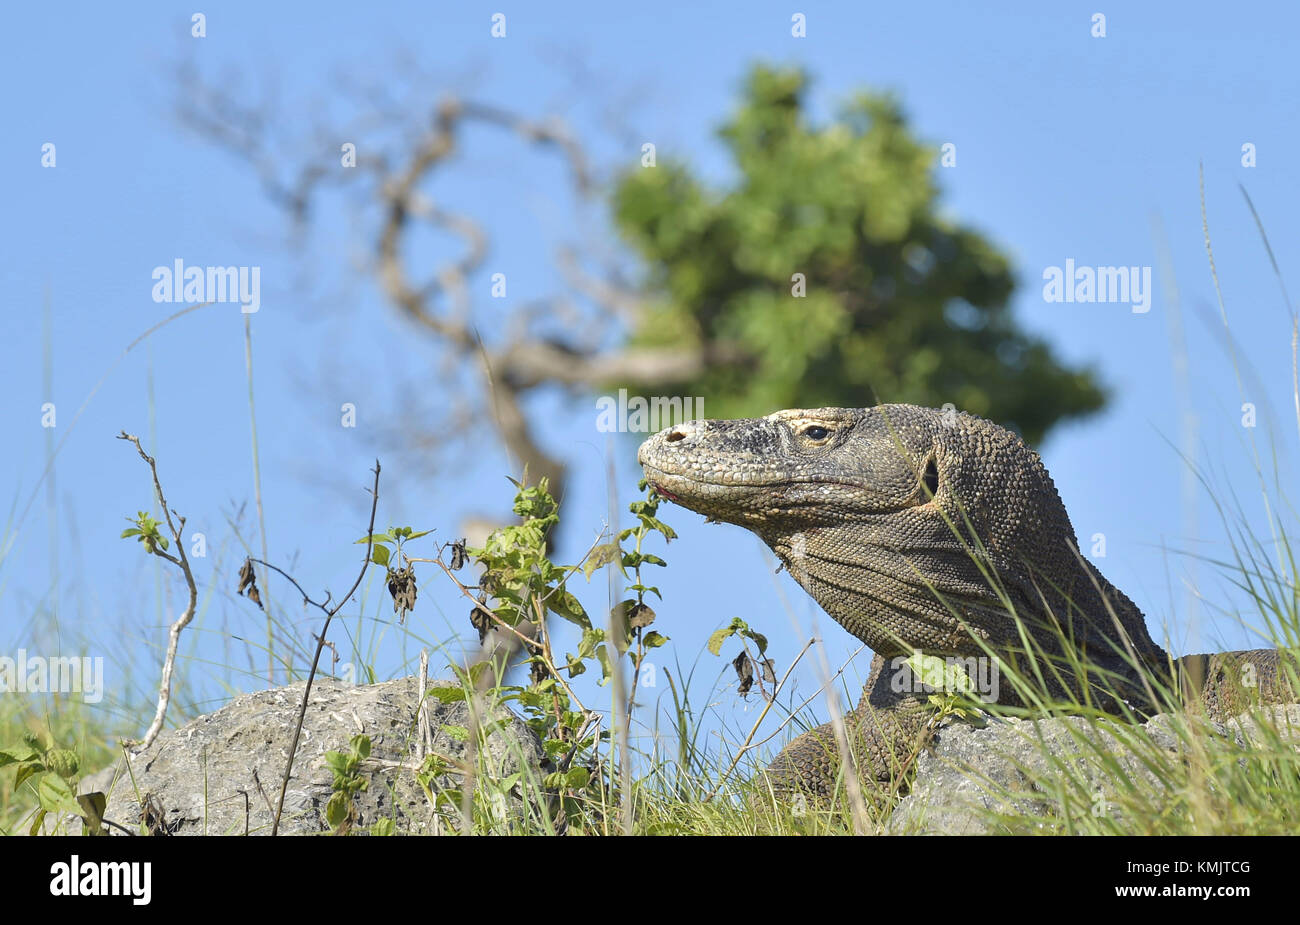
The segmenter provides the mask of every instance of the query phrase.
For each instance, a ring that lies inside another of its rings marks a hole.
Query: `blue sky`
[[[209,603],[189,639],[183,681],[206,708],[232,690],[258,687],[260,614],[230,592],[241,551],[226,521],[241,505],[251,540],[253,487],[243,317],[230,305],[202,309],[158,332],[117,363],[125,347],[174,308],[151,300],[152,268],[173,263],[261,266],[262,308],[252,319],[256,409],[270,556],[312,589],[345,590],[354,574],[372,460],[386,460],[379,524],[408,523],[451,539],[465,515],[507,511],[511,465],[485,425],[472,452],[446,453],[418,472],[390,460],[380,425],[411,400],[438,403],[435,351],[386,307],[371,279],[348,264],[365,243],[344,197],[327,204],[300,253],[287,246],[288,226],[245,166],[181,129],[174,66],[185,61],[240,92],[276,87],[288,129],[329,111],[339,84],[390,81],[401,49],[430,74],[429,100],[447,88],[533,116],[565,115],[605,168],[637,160],[642,140],[722,181],[730,169],[712,132],[733,106],[750,63],[801,64],[813,74],[812,111],[823,118],[858,87],[895,90],[922,139],[957,145],[957,166],[937,170],[948,210],[993,238],[1012,258],[1022,284],[1014,300],[1019,322],[1049,338],[1066,360],[1096,364],[1114,397],[1104,414],[1055,430],[1041,449],[1082,539],[1105,534],[1104,572],[1145,610],[1155,633],[1181,651],[1249,641],[1223,609],[1243,604],[1217,573],[1185,555],[1225,556],[1224,533],[1207,493],[1189,477],[1188,453],[1260,537],[1269,533],[1249,440],[1255,437],[1268,475],[1296,469],[1288,311],[1238,184],[1250,191],[1292,289],[1299,236],[1295,51],[1300,12],[1293,4],[1148,3],[1106,9],[1106,37],[1090,36],[1094,3],[853,5],[749,3],[704,5],[517,4],[224,4],[207,8],[207,38],[191,37],[189,12],[164,3],[13,8],[0,59],[4,125],[0,180],[7,229],[1,254],[0,362],[7,394],[0,411],[7,448],[0,461],[14,544],[0,562],[0,647],[75,645],[122,666],[106,680],[142,716],[166,624],[182,599],[178,580],[119,537],[126,516],[150,505],[147,472],[116,432],[136,432],[157,457],[170,500],[210,542],[197,574]],[[770,633],[778,668],[788,663],[815,622],[836,666],[856,645],[782,575],[752,535],[665,507],[681,538],[667,548],[659,629],[673,639],[663,663],[695,661],[709,632],[738,614]],[[508,273],[512,305],[555,293],[562,281],[551,260],[557,243],[609,239],[599,208],[575,208],[558,164],[484,134],[438,189],[445,201],[472,211],[492,233],[491,269]],[[621,506],[636,496],[635,441],[597,433],[594,399],[544,395],[529,409],[574,467],[560,555],[585,549],[606,516],[610,464]],[[464,603],[427,572],[410,635],[386,627],[392,613],[376,573],[338,640],[343,658],[358,627],[382,677],[406,670],[421,642],[467,632]],[[1041,271],[1065,263],[1154,267],[1153,309],[1137,315],[1123,305],[1045,303]],[[1204,250],[1197,166],[1203,163],[1214,254],[1245,386],[1239,391]],[[1176,386],[1165,248],[1187,342],[1188,390]],[[50,441],[67,440],[55,462],[52,497],[38,485]],[[724,691],[717,710],[742,722],[753,708]],[[1260,408],[1254,434],[1240,426],[1243,400]],[[599,580],[579,594],[597,611],[606,593]],[[358,427],[339,427],[341,403],[358,405]],[[507,14],[507,38],[488,35],[495,11]],[[807,14],[807,38],[789,34],[794,11]],[[40,426],[43,402],[58,409],[53,432]],[[44,143],[56,144],[57,167],[40,166]],[[706,686],[725,663],[702,656]],[[812,665],[797,678],[803,693],[816,689]],[[76,410],[111,368],[71,433]],[[1242,166],[1245,143],[1255,145],[1256,167]],[[446,242],[423,241],[430,262]],[[610,109],[631,134],[611,131]],[[303,639],[318,621],[300,617]]]

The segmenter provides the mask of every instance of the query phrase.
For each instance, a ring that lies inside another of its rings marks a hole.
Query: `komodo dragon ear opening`
[[[928,493],[927,500],[931,499],[938,494],[939,479],[936,459],[934,455],[930,455],[927,459],[922,478],[922,481]]]

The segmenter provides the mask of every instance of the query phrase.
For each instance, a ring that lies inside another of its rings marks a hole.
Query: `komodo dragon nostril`
[[[686,434],[681,430],[675,428],[665,436],[665,441],[671,443],[680,441],[686,438]]]

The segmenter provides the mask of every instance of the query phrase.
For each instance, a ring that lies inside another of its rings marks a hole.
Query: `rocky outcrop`
[[[239,696],[220,709],[160,735],[150,748],[133,756],[128,770],[125,760],[80,782],[79,793],[101,791],[109,795],[104,818],[131,829],[142,823],[142,805],[149,807],[148,817],[160,812],[160,825],[173,835],[269,834],[304,685],[300,683]],[[378,819],[392,818],[396,832],[429,833],[452,831],[459,821],[454,806],[434,807],[417,781],[414,769],[419,763],[419,679],[410,677],[373,685],[358,686],[322,679],[314,683],[285,801],[280,833],[305,834],[329,831],[324,810],[333,792],[333,774],[323,759],[327,751],[346,751],[353,736],[362,732],[371,738],[371,754],[358,770],[369,786],[354,794],[355,829],[363,831]],[[478,762],[498,779],[541,765],[542,751],[536,737],[518,717],[500,708]],[[429,739],[424,752],[447,757],[451,766],[465,755],[464,731],[471,726],[465,702],[444,703],[430,695],[427,700]],[[460,776],[454,770],[435,780],[432,791],[460,785]],[[504,820],[520,809],[523,799],[516,788],[512,806],[501,806]],[[448,682],[431,682],[430,687],[455,687]]]
[[[919,756],[914,784],[886,821],[885,834],[975,835],[1007,832],[998,822],[998,815],[1041,817],[1046,831],[1070,813],[1093,812],[1118,813],[1116,771],[1130,783],[1157,795],[1170,785],[1159,776],[1150,746],[1135,749],[1129,746],[1138,730],[1118,722],[1091,723],[1079,717],[1044,719],[995,719],[980,727],[958,722],[941,728],[931,748]],[[1187,736],[1175,734],[1169,715],[1161,714],[1144,723],[1144,737],[1174,760],[1185,752]],[[1269,725],[1300,748],[1300,704],[1266,707]],[[1245,715],[1224,723],[1207,723],[1207,732],[1231,737],[1244,746],[1263,739],[1252,716]],[[1075,797],[1086,793],[1088,804],[1064,807],[1047,782],[1061,780],[1067,773],[1071,782],[1065,787]]]

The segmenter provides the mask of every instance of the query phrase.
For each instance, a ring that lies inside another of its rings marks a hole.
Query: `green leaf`
[[[594,653],[596,646],[605,640],[606,636],[604,629],[590,628],[585,630],[582,639],[580,640],[578,653],[579,657],[585,659],[591,657]]]
[[[393,538],[387,533],[382,533],[378,534],[374,534],[363,537],[355,542],[355,544],[366,544],[371,543],[378,544],[388,542],[392,542]]]
[[[429,530],[425,531],[420,531],[407,534],[406,539],[411,540],[417,539],[430,534],[435,531]]]
[[[387,567],[389,563],[390,552],[388,548],[382,545],[375,545],[372,550],[372,562],[383,567]]]
[[[42,754],[42,751],[26,743],[21,743],[14,745],[0,748],[0,767],[13,762],[24,762],[39,758]]]
[[[621,553],[618,543],[608,543],[593,547],[581,566],[588,581],[596,570],[618,559]]]
[[[639,514],[638,519],[649,529],[661,533],[667,541],[678,537],[673,529],[656,518],[647,514]]]
[[[50,748],[45,754],[43,761],[46,769],[69,781],[75,778],[80,768],[80,757],[71,749]]]
[[[13,787],[15,791],[29,778],[44,771],[44,767],[40,762],[24,763],[19,766],[16,773],[16,778]]]
[[[428,694],[432,696],[442,703],[461,702],[465,700],[467,695],[465,690],[461,687],[445,686],[439,686],[428,688]]]
[[[717,630],[711,634],[707,643],[707,648],[710,653],[715,656],[720,655],[721,648],[727,639],[734,635],[736,631],[734,627],[728,627]]]
[[[37,795],[40,806],[47,811],[54,813],[80,815],[80,808],[76,801],[69,784],[64,778],[52,773],[47,773],[42,776],[37,786]]]
[[[642,643],[646,648],[651,649],[660,647],[669,641],[668,637],[662,635],[656,631],[651,631],[642,636]]]
[[[349,795],[342,791],[336,791],[331,796],[326,807],[326,819],[331,827],[337,829],[345,822],[349,814],[351,803]]]
[[[156,535],[155,539],[158,544],[163,550],[167,550],[169,547],[169,541],[164,537],[160,535]]]
[[[437,777],[441,776],[447,771],[447,761],[440,756],[436,755],[427,755],[419,773],[426,779],[426,783]]]
[[[547,608],[572,623],[585,629],[590,626],[589,618],[577,598],[570,592],[562,588],[557,588],[546,597],[546,604]]]
[[[458,725],[447,724],[443,724],[440,729],[450,737],[461,742],[468,741],[470,733],[466,727]]]
[[[371,750],[371,740],[369,736],[364,734],[358,734],[353,737],[350,744],[353,751],[363,760],[369,757]]]
[[[537,693],[544,694],[549,692],[558,686],[558,682],[555,678],[551,677],[543,680],[535,686]],[[540,658],[529,659],[528,663],[534,663],[545,666],[544,660]]]
[[[585,787],[590,779],[590,771],[584,767],[574,767],[567,772],[565,780],[566,786],[572,789],[580,789]]]
[[[133,527],[125,530],[121,533],[121,538],[125,538],[138,535],[142,535],[143,531],[138,528]]]
[[[612,667],[609,658],[606,646],[603,644],[597,647],[594,654],[601,667],[602,673],[602,678],[599,684],[603,686],[610,678],[612,674]]]
[[[395,827],[394,821],[390,816],[376,820],[370,828],[370,835],[378,837],[390,836],[394,835]]]
[[[915,679],[932,688],[949,693],[971,693],[974,687],[971,678],[957,665],[949,665],[942,657],[915,653],[905,660]]]

